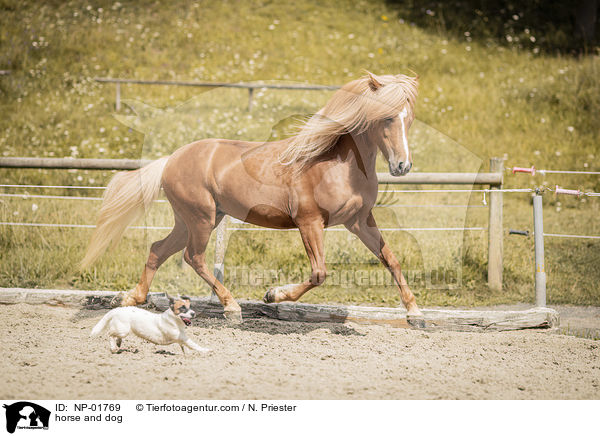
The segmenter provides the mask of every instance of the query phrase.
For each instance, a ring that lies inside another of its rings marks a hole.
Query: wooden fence
[[[251,111],[253,104],[254,89],[296,90],[337,90],[340,86],[316,85],[288,84],[271,84],[249,83],[232,83],[210,82],[180,81],[151,80],[129,79],[105,78],[94,78],[95,81],[103,83],[113,83],[116,85],[115,104],[115,108],[118,112],[121,108],[121,84],[155,85],[172,86],[201,87],[213,88],[217,87],[234,88],[242,88],[248,90],[248,111]]]
[[[404,185],[485,185],[490,187],[489,204],[488,245],[488,284],[491,290],[500,290],[502,286],[503,254],[503,226],[502,222],[503,196],[502,190],[504,167],[502,158],[491,158],[490,163],[490,173],[410,173],[404,176],[396,177],[383,172],[377,174],[380,183]],[[24,169],[28,168],[45,169],[111,170],[132,170],[137,169],[149,162],[145,160],[125,159],[88,159],[54,158],[2,157],[0,161],[0,168],[7,168]],[[224,230],[221,226],[217,231],[217,247],[215,257],[215,264],[217,268],[221,266],[218,276],[222,277],[222,264],[224,260]]]

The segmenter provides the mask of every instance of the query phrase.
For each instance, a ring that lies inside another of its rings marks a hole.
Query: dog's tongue
[[[191,320],[187,318],[182,318],[183,321],[186,326],[192,325],[191,324]]]

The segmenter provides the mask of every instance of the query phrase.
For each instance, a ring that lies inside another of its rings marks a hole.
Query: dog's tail
[[[86,253],[81,263],[82,270],[89,266],[103,254],[109,246],[115,246],[119,241],[128,225],[143,215],[160,193],[162,176],[168,157],[163,157],[135,171],[123,172],[116,174],[107,186],[96,226]]]
[[[106,329],[110,320],[111,320],[113,315],[111,310],[109,312],[105,314],[103,318],[95,325],[90,334],[90,337],[96,337],[102,334]]]

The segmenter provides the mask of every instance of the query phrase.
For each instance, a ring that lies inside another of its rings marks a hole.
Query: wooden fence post
[[[116,92],[115,107],[116,111],[120,111],[121,109],[121,86],[120,82],[116,82]]]
[[[229,219],[226,214],[218,226],[216,230],[215,246],[214,261],[214,274],[217,279],[222,283],[224,282],[224,266],[226,249],[227,241],[227,226]]]
[[[490,290],[497,291],[502,290],[503,258],[503,196],[502,192],[490,192],[488,236],[488,285]],[[494,172],[503,174],[504,170],[504,163],[502,158],[492,158],[490,161],[490,173]],[[502,184],[498,186],[489,186],[492,191],[502,189]]]
[[[249,87],[248,90],[248,111],[249,113],[252,109],[253,104],[253,100],[254,88]]]

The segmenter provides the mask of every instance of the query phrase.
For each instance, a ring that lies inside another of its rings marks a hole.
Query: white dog
[[[201,347],[188,338],[185,332],[185,325],[190,325],[195,313],[190,307],[190,297],[180,297],[176,299],[169,297],[170,308],[158,315],[136,307],[118,307],[108,312],[96,325],[92,330],[90,337],[95,337],[108,330],[111,353],[117,353],[123,339],[131,332],[140,337],[158,345],[166,345],[174,343],[178,343],[185,354],[184,345],[198,352],[207,353],[209,349]]]

